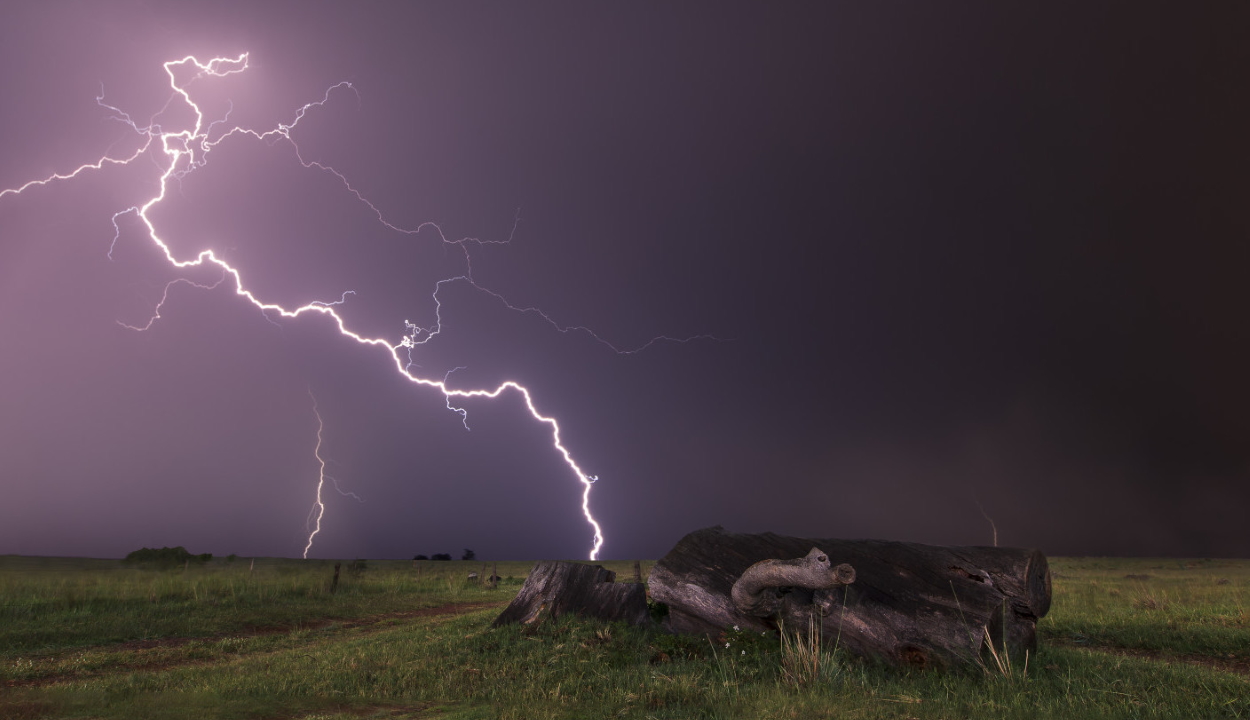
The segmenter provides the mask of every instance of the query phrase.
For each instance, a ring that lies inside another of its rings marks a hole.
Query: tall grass
[[[840,665],[836,657],[837,647],[828,650],[823,647],[821,624],[818,612],[808,617],[807,627],[801,630],[790,630],[781,625],[779,634],[780,638],[780,668],[781,679],[785,684],[798,688],[808,687],[817,683],[832,681],[837,675],[840,669]]]

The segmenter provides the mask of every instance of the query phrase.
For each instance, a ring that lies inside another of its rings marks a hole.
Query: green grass
[[[481,564],[468,562],[423,562],[418,572],[410,562],[372,562],[364,572],[352,572],[344,561],[335,593],[330,593],[334,561],[270,559],[223,561],[164,570],[127,567],[116,561],[69,558],[24,558],[0,556],[0,663],[15,655],[167,637],[202,637],[257,628],[297,627],[306,622],[347,619],[456,602],[499,598],[498,590],[486,595],[479,584],[464,581],[470,571],[481,571]],[[498,572],[505,578],[502,588],[519,588],[529,563],[505,563]]]
[[[1250,562],[1236,560],[1087,559],[1058,559],[1051,564],[1054,577],[1054,604],[1041,625],[1042,637],[1056,643],[1135,650],[1180,655],[1190,654],[1250,664]]]
[[[114,561],[0,558],[0,634],[0,717],[7,718],[747,718],[1167,718],[1250,717],[1250,679],[1236,664],[1250,659],[1250,636],[1240,604],[1250,600],[1250,561],[1214,561],[1187,567],[1177,561],[1055,559],[1055,606],[1040,626],[1044,644],[1028,665],[1005,674],[906,672],[847,658],[831,647],[731,630],[718,639],[690,638],[567,618],[533,627],[490,628],[490,622],[517,590],[530,563],[500,563],[504,583],[495,590],[464,579],[482,563],[424,563],[419,576],[410,563],[372,561],[362,574],[342,573],[337,593],[328,593],[332,564],[283,560],[259,561],[251,573],[246,560],[162,572],[125,569]],[[632,575],[632,563],[608,563],[623,580]],[[58,630],[69,619],[72,633]]]

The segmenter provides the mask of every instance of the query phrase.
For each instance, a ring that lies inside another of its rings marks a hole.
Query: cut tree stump
[[[615,573],[600,566],[558,561],[544,561],[535,565],[517,596],[492,624],[498,626],[509,623],[529,624],[568,613],[609,621],[622,621],[635,625],[642,625],[650,622],[645,585],[633,583],[615,583]]]
[[[1022,663],[1036,647],[1036,621],[1050,609],[1051,583],[1046,557],[1037,550],[993,547],[947,547],[888,541],[796,538],[771,534],[731,534],[718,527],[689,533],[650,571],[649,588],[652,599],[667,605],[666,628],[679,634],[718,633],[734,625],[758,631],[807,628],[812,618],[819,622],[825,647],[838,646],[861,656],[881,659],[891,664],[945,668],[979,664],[997,670],[996,652],[1003,662]],[[850,566],[841,580],[808,587],[781,586],[772,590],[774,601],[734,604],[733,587],[747,569],[764,560],[810,562],[826,554],[825,572],[836,573],[842,563]]]

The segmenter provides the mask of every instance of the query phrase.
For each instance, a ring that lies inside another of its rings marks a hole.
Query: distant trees
[[[428,556],[424,554],[414,555],[413,560],[418,561],[428,560],[435,561],[449,561],[453,559],[450,553],[438,553]],[[476,559],[476,553],[471,549],[465,547],[461,560],[466,560],[471,561]]]
[[[192,561],[198,564],[206,563],[213,558],[211,553],[205,553],[197,555],[190,554],[183,546],[172,547],[163,547],[159,549],[145,548],[131,552],[124,558],[123,563],[130,565],[145,565],[163,567],[172,567],[178,565],[185,565]]]

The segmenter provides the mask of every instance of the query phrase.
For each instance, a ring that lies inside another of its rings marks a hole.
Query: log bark
[[[600,566],[558,561],[544,561],[535,565],[519,593],[510,604],[494,621],[494,627],[509,623],[530,624],[568,613],[609,621],[622,621],[636,625],[647,624],[650,620],[646,597],[646,586],[640,583],[615,583],[615,573]]]
[[[1017,664],[1036,647],[1036,621],[1050,609],[1051,582],[1046,557],[1036,550],[992,547],[944,547],[892,541],[797,538],[768,533],[755,535],[731,534],[716,526],[686,535],[650,572],[649,588],[652,599],[668,606],[666,625],[671,632],[715,634],[733,625],[760,631],[807,627],[810,617],[818,620],[826,647],[837,645],[861,656],[878,658],[892,664],[926,667],[952,667],[982,663],[994,668],[990,645]],[[770,615],[759,617],[733,603],[733,586],[748,568],[761,561],[805,558],[815,547],[833,564],[845,563],[853,569],[853,582],[828,588],[779,587],[774,591],[778,601]]]

